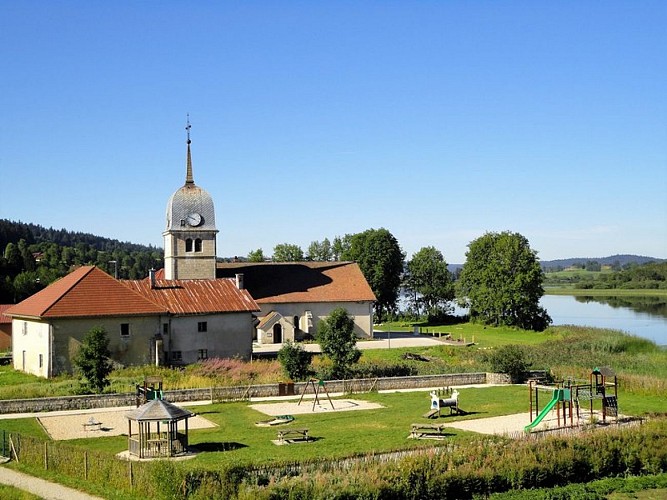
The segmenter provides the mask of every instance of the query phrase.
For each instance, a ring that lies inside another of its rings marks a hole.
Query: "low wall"
[[[461,385],[473,385],[492,383],[509,383],[508,377],[501,374],[478,373],[418,376],[326,381],[326,386],[329,393],[360,393],[373,391],[456,386]],[[298,382],[293,384],[274,384],[196,389],[170,390],[164,391],[164,398],[170,402],[181,403],[196,401],[228,401],[245,400],[256,397],[275,397],[292,393],[297,395],[313,393],[313,385],[305,382]],[[122,394],[112,394],[54,397],[35,399],[0,400],[0,414],[38,412],[117,407],[136,405],[135,393],[124,393]]]

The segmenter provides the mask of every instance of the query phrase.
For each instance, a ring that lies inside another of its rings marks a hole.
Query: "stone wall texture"
[[[326,388],[329,393],[359,393],[386,390],[441,388],[464,385],[503,384],[509,383],[509,377],[502,374],[480,373],[457,374],[342,380],[326,381]],[[196,401],[235,401],[261,397],[274,397],[290,395],[312,394],[319,381],[312,383],[305,382],[227,387],[219,387],[199,389],[164,390],[164,399],[176,403],[182,403]],[[136,404],[136,397],[134,393],[112,394],[54,397],[35,399],[0,400],[0,414],[56,411],[131,406]]]

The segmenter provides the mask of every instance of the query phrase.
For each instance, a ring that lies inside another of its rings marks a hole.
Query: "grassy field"
[[[364,351],[360,364],[368,366],[407,366],[419,373],[451,373],[489,370],[489,353],[502,345],[521,344],[533,368],[550,370],[556,378],[586,379],[594,366],[611,366],[617,373],[620,381],[619,406],[622,413],[630,415],[666,414],[664,395],[667,391],[667,351],[646,340],[612,331],[577,327],[553,327],[542,333],[527,332],[508,328],[492,328],[471,324],[427,327],[432,333],[441,332],[475,341],[475,345],[468,347],[437,346]],[[213,471],[232,465],[258,466],[291,462],[341,458],[355,455],[432,446],[438,442],[407,440],[411,423],[422,421],[430,402],[427,391],[382,394],[372,393],[355,395],[354,398],[380,403],[384,408],[375,410],[297,415],[293,427],[306,427],[317,440],[308,444],[275,447],[276,428],[257,428],[254,423],[267,417],[249,407],[247,403],[229,403],[196,407],[195,412],[217,424],[215,428],[190,431],[190,443],[202,451],[195,459],[184,462],[178,466],[188,470],[202,469]],[[197,366],[184,371],[141,367],[114,372],[114,387],[126,389],[145,375],[159,373],[165,377],[165,387],[196,385],[209,386],[216,381],[283,380],[276,361],[265,361],[252,367],[250,363],[224,366],[225,377]],[[526,412],[528,408],[528,390],[524,385],[488,388],[466,388],[461,391],[460,406],[467,414],[442,418],[441,422]],[[70,393],[77,384],[76,380],[65,378],[48,381],[16,372],[6,367],[0,367],[0,394],[25,394],[40,387],[47,393]],[[114,453],[127,449],[126,436],[72,440],[67,443],[81,449]],[[0,428],[48,440],[46,434],[36,419],[0,420]],[[457,443],[464,445],[480,440],[475,433],[453,430],[444,444]],[[101,485],[98,493],[110,498],[133,498],[125,493],[105,491]],[[412,324],[397,324],[382,325],[394,331],[413,331]],[[421,354],[431,361],[405,360],[406,352]]]

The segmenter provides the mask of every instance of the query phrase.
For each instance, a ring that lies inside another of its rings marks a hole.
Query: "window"
[[[194,240],[194,251],[197,252],[201,252],[202,250],[202,240],[198,238]]]
[[[185,242],[185,251],[188,252],[192,252],[193,250],[193,241],[191,238],[187,238]]]
[[[181,362],[182,360],[182,351],[173,351],[171,354],[171,358],[172,362]]]
[[[39,354],[39,368],[42,368],[43,366],[43,355],[41,354]]]
[[[198,322],[198,332],[207,332],[207,322]]]
[[[198,352],[198,361],[200,361],[208,359],[208,356],[207,349],[199,349]]]
[[[27,335],[28,331],[28,323],[24,321],[22,327],[22,333],[23,335]]]
[[[169,324],[167,323],[163,323],[163,326],[162,331],[163,335],[168,335],[169,333]]]
[[[130,324],[128,323],[124,323],[120,324],[120,336],[123,337],[129,337],[130,335]]]
[[[295,315],[293,318],[293,322],[295,331],[300,329],[300,320],[298,315]]]

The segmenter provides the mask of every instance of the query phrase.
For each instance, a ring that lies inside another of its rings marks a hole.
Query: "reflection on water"
[[[590,302],[596,302],[609,305],[613,308],[623,307],[632,309],[636,312],[642,312],[651,315],[659,316],[667,318],[667,297],[651,296],[578,296],[574,298],[579,302],[589,303]]]
[[[661,345],[667,345],[667,297],[649,296],[627,297],[615,297],[567,296],[545,295],[541,300],[541,305],[546,308],[555,325],[571,324],[575,325],[608,328],[625,331],[638,336],[650,339]]]

